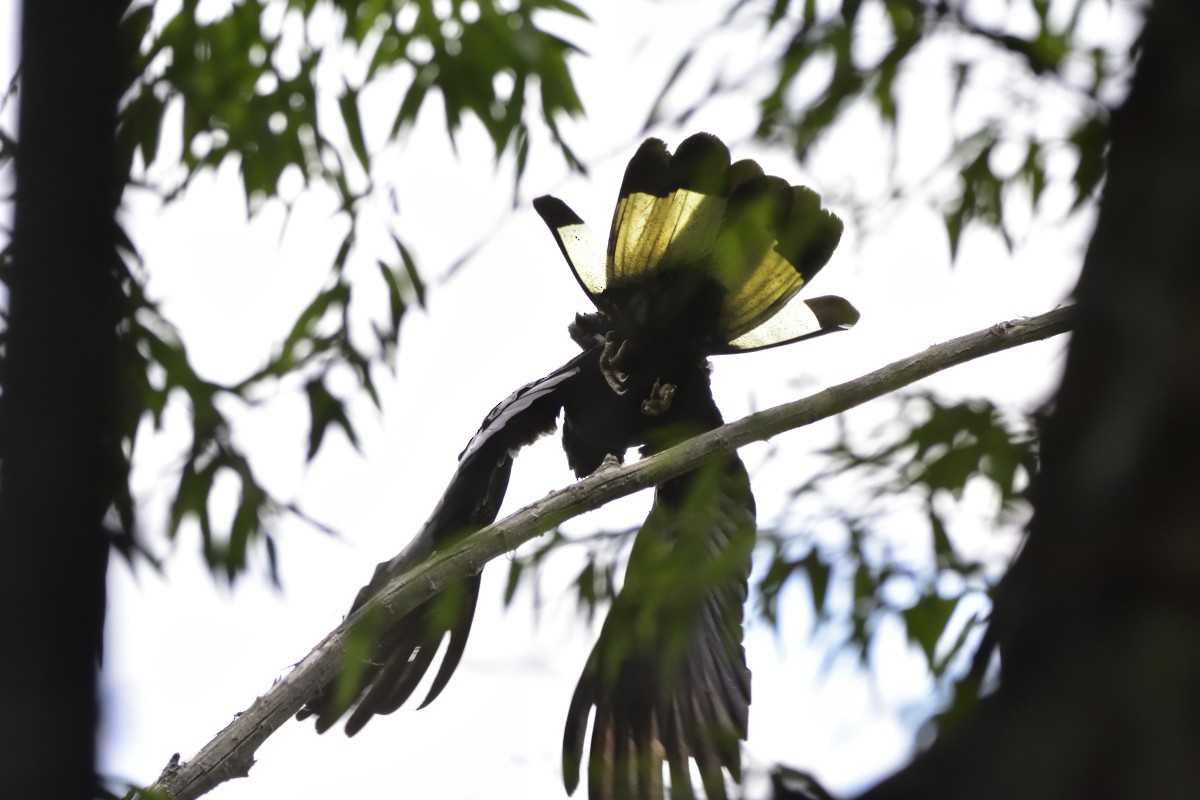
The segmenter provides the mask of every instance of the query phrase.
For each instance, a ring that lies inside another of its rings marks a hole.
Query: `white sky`
[[[528,200],[549,191],[564,199],[598,231],[606,231],[621,174],[651,102],[680,50],[719,18],[728,2],[624,2],[584,4],[595,23],[564,29],[589,55],[572,63],[588,118],[565,125],[569,140],[592,169],[588,179],[569,175],[547,146],[534,150],[518,210],[510,214],[511,164],[496,170],[480,127],[467,124],[456,157],[448,148],[436,97],[405,144],[381,154],[376,177],[396,183],[401,214],[395,223],[432,285],[428,312],[413,311],[404,323],[395,379],[379,373],[383,414],[361,400],[353,405],[363,453],[355,453],[334,430],[314,464],[304,465],[308,418],[300,384],[284,383],[252,411],[237,411],[235,433],[267,487],[340,532],[334,540],[289,517],[276,522],[284,591],[269,586],[261,563],[230,592],[207,576],[192,525],[173,546],[164,542],[165,509],[186,432],[186,410],[176,403],[160,437],[144,430],[135,480],[147,539],[169,556],[164,576],[114,560],[111,572],[100,757],[102,772],[145,785],[177,750],[187,759],[339,622],[375,563],[393,555],[424,520],[453,471],[456,456],[489,408],[513,389],[554,369],[575,351],[564,326],[588,304]],[[418,714],[410,708],[372,722],[352,741],[337,731],[318,737],[310,724],[290,722],[261,748],[250,778],[218,787],[212,798],[387,796],[473,798],[561,797],[559,750],[566,707],[595,632],[575,614],[567,586],[583,563],[569,549],[550,563],[538,617],[527,590],[507,612],[500,609],[507,563],[488,568],[470,644],[458,673],[440,699]],[[715,360],[714,392],[728,420],[847,379],[938,342],[1002,320],[1047,311],[1065,299],[1077,273],[1089,219],[1062,222],[1063,194],[1049,193],[1045,220],[1019,229],[1022,244],[1011,259],[993,234],[967,230],[952,272],[939,216],[915,202],[875,217],[870,231],[849,225],[841,248],[811,291],[848,297],[863,314],[854,331],[787,348]],[[163,209],[142,194],[128,197],[126,223],[147,261],[150,294],[180,329],[203,375],[234,381],[261,366],[320,284],[344,229],[326,193],[300,199],[287,226],[277,205],[247,223],[235,164],[215,174],[199,177],[181,201]],[[895,628],[880,633],[879,668],[864,674],[848,656],[830,661],[829,636],[812,638],[807,588],[798,583],[785,604],[780,632],[752,624],[746,642],[755,684],[746,765],[766,769],[777,760],[812,770],[835,791],[862,785],[904,762],[915,726],[929,710],[921,664]],[[860,113],[819,151],[814,174],[802,172],[786,154],[744,143],[756,117],[745,95],[710,103],[683,129],[655,129],[672,145],[696,130],[710,130],[775,173],[825,192],[878,193],[888,156],[885,136]],[[985,396],[1027,411],[1043,400],[1056,379],[1062,342],[1031,346],[942,374],[927,384],[950,396]],[[914,175],[935,164],[949,142],[945,53],[920,60],[903,82],[902,169]],[[803,482],[820,463],[805,455],[828,443],[834,427],[827,425],[782,435],[773,445],[746,448],[763,523],[774,520],[782,491]],[[571,481],[557,441],[548,438],[519,458],[503,514]],[[570,524],[578,532],[636,524],[650,501],[645,493]],[[393,85],[368,98],[367,142],[378,145],[395,109]],[[368,235],[358,264],[357,303],[383,311]],[[980,528],[978,507],[960,516],[951,534],[976,551],[1000,546]],[[735,66],[762,57],[752,28],[726,32]],[[864,432],[895,414],[894,405],[878,403],[848,416]],[[436,276],[481,239],[487,243],[459,273],[443,284]],[[0,43],[12,42],[12,0],[0,0]],[[889,531],[902,549],[905,530]]]

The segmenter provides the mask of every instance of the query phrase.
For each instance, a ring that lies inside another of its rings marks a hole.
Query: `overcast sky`
[[[552,370],[576,352],[564,328],[588,304],[528,200],[546,192],[563,198],[597,230],[606,231],[625,162],[636,147],[647,110],[681,49],[717,22],[728,1],[584,3],[594,22],[562,28],[588,55],[572,62],[588,118],[565,125],[567,137],[591,168],[589,177],[571,176],[549,147],[535,148],[516,211],[511,210],[511,164],[495,169],[482,129],[468,123],[452,153],[436,100],[401,147],[382,153],[379,170],[396,184],[400,215],[393,221],[432,285],[428,307],[405,318],[395,378],[379,373],[383,413],[362,400],[353,406],[362,452],[332,431],[318,459],[306,466],[307,404],[298,382],[279,385],[254,410],[231,407],[237,435],[266,486],[339,532],[335,539],[287,516],[273,526],[281,548],[282,592],[269,585],[261,559],[231,592],[207,575],[192,525],[171,545],[164,540],[165,511],[186,437],[186,408],[175,403],[162,433],[144,430],[134,478],[146,539],[167,557],[164,575],[114,559],[111,567],[100,758],[104,774],[150,783],[174,751],[187,759],[342,619],[357,588],[421,526],[453,471],[456,456],[488,410],[513,389]],[[583,564],[576,550],[553,558],[543,583],[539,613],[528,590],[506,612],[500,609],[507,562],[488,568],[467,655],[449,688],[431,707],[375,719],[354,740],[292,721],[262,747],[250,778],[221,786],[211,798],[444,797],[448,798],[562,797],[558,754],[567,705],[595,632],[576,614],[568,585]],[[967,231],[953,271],[939,214],[919,202],[872,216],[867,230],[848,223],[844,242],[811,291],[850,298],[863,314],[855,330],[800,345],[714,360],[714,391],[727,419],[799,397],[947,339],[1006,319],[1048,311],[1065,299],[1078,271],[1090,217],[1063,223],[1064,194],[1046,197],[1046,220],[1019,229],[1020,246],[1011,259],[994,233]],[[181,200],[164,208],[142,192],[127,196],[125,223],[146,259],[150,294],[179,328],[201,373],[215,380],[236,381],[261,366],[322,282],[345,229],[328,194],[316,192],[297,201],[290,219],[271,205],[248,223],[235,163],[197,179]],[[805,586],[790,592],[778,634],[757,622],[747,632],[747,651],[755,681],[747,764],[765,769],[778,760],[815,771],[834,791],[859,786],[903,762],[915,727],[930,711],[919,657],[907,651],[900,629],[884,629],[877,669],[863,673],[848,656],[831,658],[830,635],[813,637]],[[886,137],[866,113],[855,113],[804,172],[787,155],[745,142],[756,121],[752,97],[743,94],[706,105],[684,128],[655,128],[672,147],[695,130],[709,130],[774,173],[827,194],[870,197],[881,190],[889,156]],[[927,384],[950,397],[985,396],[1027,411],[1044,400],[1057,377],[1062,344],[1051,342],[957,368]],[[901,169],[915,176],[937,164],[949,142],[947,52],[924,57],[902,81]],[[764,523],[778,518],[781,494],[820,467],[809,454],[830,441],[832,424],[790,433],[745,451]],[[519,458],[502,515],[572,481],[556,440],[551,437]],[[569,524],[577,532],[637,524],[650,503],[646,492]],[[960,516],[952,533],[967,547],[998,552],[1011,545],[982,531],[978,506]],[[365,107],[368,144],[381,144],[398,89],[384,86]],[[755,26],[724,31],[733,66],[749,66],[764,53]],[[863,434],[895,414],[895,405],[879,402],[847,416]],[[900,527],[889,530],[890,545],[920,561],[925,543]],[[370,296],[372,259],[351,265],[360,296]],[[0,42],[13,42],[13,2],[0,0]],[[447,267],[480,242],[484,245],[453,277],[440,280]],[[15,47],[0,46],[0,68],[9,76]],[[381,285],[363,307],[386,308]],[[354,382],[345,374],[333,388],[348,393]],[[379,202],[379,236],[391,209]]]

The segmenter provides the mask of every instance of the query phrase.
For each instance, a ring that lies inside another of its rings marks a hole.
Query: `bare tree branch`
[[[1038,316],[1010,321],[935,346],[848,382],[823,390],[815,395],[747,416],[656,455],[619,468],[602,471],[527,506],[436,554],[413,570],[395,577],[383,590],[331,632],[297,666],[221,731],[192,760],[180,764],[177,754],[143,798],[155,792],[180,800],[199,797],[228,779],[247,776],[257,748],[337,674],[345,645],[357,626],[369,618],[374,625],[386,625],[436,594],[442,586],[480,571],[491,560],[571,518],[684,473],[717,456],[837,414],[954,366],[980,357],[1063,333],[1072,327],[1072,308],[1064,307]]]

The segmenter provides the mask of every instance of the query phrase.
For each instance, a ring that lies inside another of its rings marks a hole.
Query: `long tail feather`
[[[724,773],[740,777],[739,741],[747,737],[749,674],[741,642],[742,609],[754,535],[754,505],[745,468],[736,456],[715,467],[715,479],[702,469],[659,486],[654,507],[638,536],[626,573],[625,587],[615,601],[575,692],[565,728],[563,760],[566,787],[572,792],[578,779],[588,715],[595,709],[588,769],[590,800],[657,800],[662,797],[662,766],[669,764],[673,798],[694,797],[687,761],[695,760],[709,799],[725,797]]]

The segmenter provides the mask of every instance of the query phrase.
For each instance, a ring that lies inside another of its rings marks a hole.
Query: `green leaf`
[[[969,222],[980,222],[1000,233],[1011,252],[1013,243],[1005,225],[1003,215],[1002,194],[1005,182],[993,172],[990,164],[991,154],[998,141],[998,130],[989,123],[957,143],[952,159],[964,162],[959,175],[958,195],[951,202],[950,207],[944,214],[944,221],[949,240],[951,261],[956,259],[962,231]]]
[[[1076,210],[1093,197],[1106,172],[1106,162],[1109,133],[1107,119],[1100,111],[1078,123],[1067,140],[1076,152],[1077,162],[1072,178],[1076,196],[1071,210]]]
[[[867,564],[860,559],[856,565],[852,582],[854,600],[857,604],[861,601],[874,599],[879,584]]]
[[[810,590],[814,611],[819,620],[828,616],[828,608],[827,603],[832,569],[831,565],[823,561],[818,551],[814,549],[800,562],[808,578]]]
[[[953,87],[951,105],[951,110],[957,110],[960,101],[974,65],[970,62],[964,61],[955,61],[952,66],[953,82]]]
[[[321,377],[308,381],[305,387],[309,402],[311,420],[307,460],[311,461],[320,448],[329,425],[335,424],[341,427],[351,444],[358,450],[359,445],[356,433],[347,415],[343,402],[332,395],[325,386]]]
[[[197,471],[196,460],[193,456],[186,462],[181,470],[179,481],[170,509],[167,530],[168,536],[173,539],[177,534],[182,521],[191,515],[200,520],[207,517],[207,500],[212,487],[214,473],[208,469]]]
[[[574,581],[573,586],[575,587],[579,606],[586,609],[588,622],[593,621],[598,599],[596,588],[596,566],[593,557],[589,559]]]
[[[582,9],[566,0],[543,0],[544,7],[560,11],[574,17],[584,20],[591,20],[588,16]]]
[[[947,212],[943,215],[944,226],[947,232],[950,260],[953,265],[956,260],[965,218],[965,211],[960,204],[954,210]]]
[[[246,567],[249,545],[253,539],[261,530],[261,516],[266,503],[265,492],[246,475],[241,475],[242,482],[239,500],[230,529],[227,559],[224,565],[227,577],[231,580]]]
[[[935,650],[944,632],[958,601],[943,599],[931,592],[921,597],[914,606],[902,612],[909,640],[919,646],[932,670],[935,663]]]
[[[679,58],[651,105],[651,109],[642,127],[642,132],[647,132],[661,120],[664,101],[667,95],[690,64],[697,51],[695,48],[691,48]]]
[[[1029,187],[1032,205],[1036,208],[1046,186],[1046,174],[1043,166],[1041,146],[1038,141],[1031,139],[1027,144],[1026,156],[1020,168],[1019,175]]]
[[[426,299],[426,287],[420,276],[415,259],[407,247],[396,235],[392,233],[392,238],[399,252],[410,285],[416,296],[419,306],[424,310]]]
[[[509,569],[503,599],[503,603],[506,608],[510,606],[514,598],[519,585],[524,566],[522,559],[515,557],[509,561]]]
[[[379,607],[364,610],[361,621],[350,629],[344,639],[343,656],[334,691],[334,707],[342,711],[346,710],[358,696],[363,680],[366,668],[371,662],[371,657],[379,632]]]
[[[263,537],[264,548],[268,559],[268,572],[272,582],[277,589],[282,588],[279,571],[279,558],[276,544],[274,537],[264,532]]]
[[[122,47],[125,53],[139,53],[139,57],[135,59],[129,78],[131,82],[140,77],[139,72],[147,66],[142,62],[139,51],[148,34],[155,10],[153,4],[147,4],[128,11],[120,24],[120,34],[122,41]]]
[[[152,165],[157,157],[163,119],[165,112],[165,103],[147,91],[142,91],[131,100],[122,111],[118,130],[118,146],[122,154],[127,169],[132,168],[132,157],[135,152],[140,150],[143,162],[146,166]]]
[[[433,74],[429,68],[424,68],[419,70],[416,76],[406,92],[392,125],[390,136],[394,139],[413,125],[426,95],[433,81]]]
[[[343,122],[346,128],[353,151],[364,170],[370,172],[370,159],[363,132],[361,119],[358,105],[359,91],[346,84],[342,95],[338,98],[338,102]]]
[[[933,507],[932,501],[930,501],[927,508],[932,538],[935,561],[939,567],[956,567],[959,563],[957,553],[949,537],[942,517]]]
[[[292,370],[311,357],[313,353],[299,353],[300,343],[307,343],[313,346],[314,353],[329,348],[328,344],[321,345],[316,328],[329,312],[341,312],[349,302],[350,288],[347,284],[339,282],[318,294],[297,319],[282,346],[280,355],[276,359],[272,369],[275,374],[283,374]]]
[[[784,586],[796,567],[796,563],[788,559],[781,544],[777,541],[768,567],[758,583],[757,589],[760,600],[759,608],[761,616],[773,626],[778,626],[778,603]]]
[[[383,341],[395,345],[398,340],[398,335],[403,315],[406,309],[406,305],[402,297],[401,288],[391,267],[382,261],[376,262],[387,288],[390,312],[390,327],[387,333],[382,337]]]

